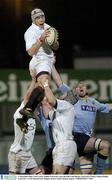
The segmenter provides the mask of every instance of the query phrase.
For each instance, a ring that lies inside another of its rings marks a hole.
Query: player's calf
[[[26,118],[31,118],[35,119],[34,111],[38,104],[43,100],[44,96],[44,89],[40,87],[36,87],[38,88],[35,88],[32,92],[30,97],[27,103],[24,108],[19,111],[22,115],[28,117]]]
[[[103,173],[105,166],[106,158],[107,160],[110,151],[110,147],[111,147],[109,142],[105,140],[101,140],[99,143],[98,150],[97,148],[98,152],[97,157],[97,162],[95,174],[103,174]]]

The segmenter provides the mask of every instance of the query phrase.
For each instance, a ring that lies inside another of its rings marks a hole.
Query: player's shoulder
[[[59,106],[64,106],[69,108],[70,106],[70,108],[74,107],[71,103],[65,100],[57,99],[57,102]]]
[[[49,24],[45,23],[44,24],[44,28],[47,29],[51,27]]]
[[[34,32],[34,28],[33,23],[25,32],[24,34],[25,36],[33,32]]]
[[[95,98],[88,96],[88,99],[92,101],[96,99]]]
[[[95,102],[96,100],[94,97],[88,96],[88,98],[86,98],[90,101],[88,102]]]
[[[96,103],[96,106],[99,102],[98,99],[97,101],[94,97],[89,97],[89,102],[95,105]]]

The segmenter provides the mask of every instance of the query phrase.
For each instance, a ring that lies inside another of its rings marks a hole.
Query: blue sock
[[[98,153],[97,157],[97,161],[96,170],[95,174],[103,174],[103,173],[105,166],[105,162],[107,158],[107,156],[104,156],[99,153]]]

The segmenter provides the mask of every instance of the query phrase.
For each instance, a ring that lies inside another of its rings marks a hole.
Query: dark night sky
[[[112,51],[111,36],[111,11],[109,11],[109,4],[106,8],[105,4],[98,7],[97,1],[69,0],[68,2],[63,0],[43,0],[38,1],[39,7],[43,9],[46,15],[46,22],[51,25],[58,29],[59,33],[60,48],[57,54],[57,67],[72,68],[73,51],[74,47],[80,47],[82,53],[86,51],[89,55],[90,52],[100,52],[104,53],[105,51],[110,53]],[[19,20],[17,20],[13,13],[14,10],[6,6],[6,4],[0,4],[0,21],[1,25],[0,42],[0,68],[27,68],[29,63],[30,58],[25,51],[23,35],[26,29],[30,26],[31,22],[27,4],[23,3],[22,6],[22,11],[21,16]],[[37,7],[37,0],[33,0],[33,7]],[[28,1],[23,1],[26,2]]]

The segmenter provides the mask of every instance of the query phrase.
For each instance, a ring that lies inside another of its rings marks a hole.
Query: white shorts
[[[9,174],[10,172],[14,173],[18,173],[23,174],[26,172],[26,169],[30,169],[35,167],[39,167],[38,166],[32,154],[30,153],[32,152],[27,152],[21,151],[17,153],[11,152],[10,151],[8,155],[9,169]]]
[[[72,140],[67,140],[65,141],[64,141],[56,145],[53,150],[53,165],[57,164],[61,165],[68,166],[72,167],[72,165],[75,159],[77,152],[77,148],[76,143]]]
[[[30,60],[29,69],[31,74],[31,70],[36,69],[37,74],[43,71],[45,71],[49,73],[50,75],[51,73],[53,63],[54,65],[54,60],[52,57],[51,59],[46,57],[47,58],[43,57],[45,58],[40,57],[40,59],[38,58],[33,57],[31,61]]]

